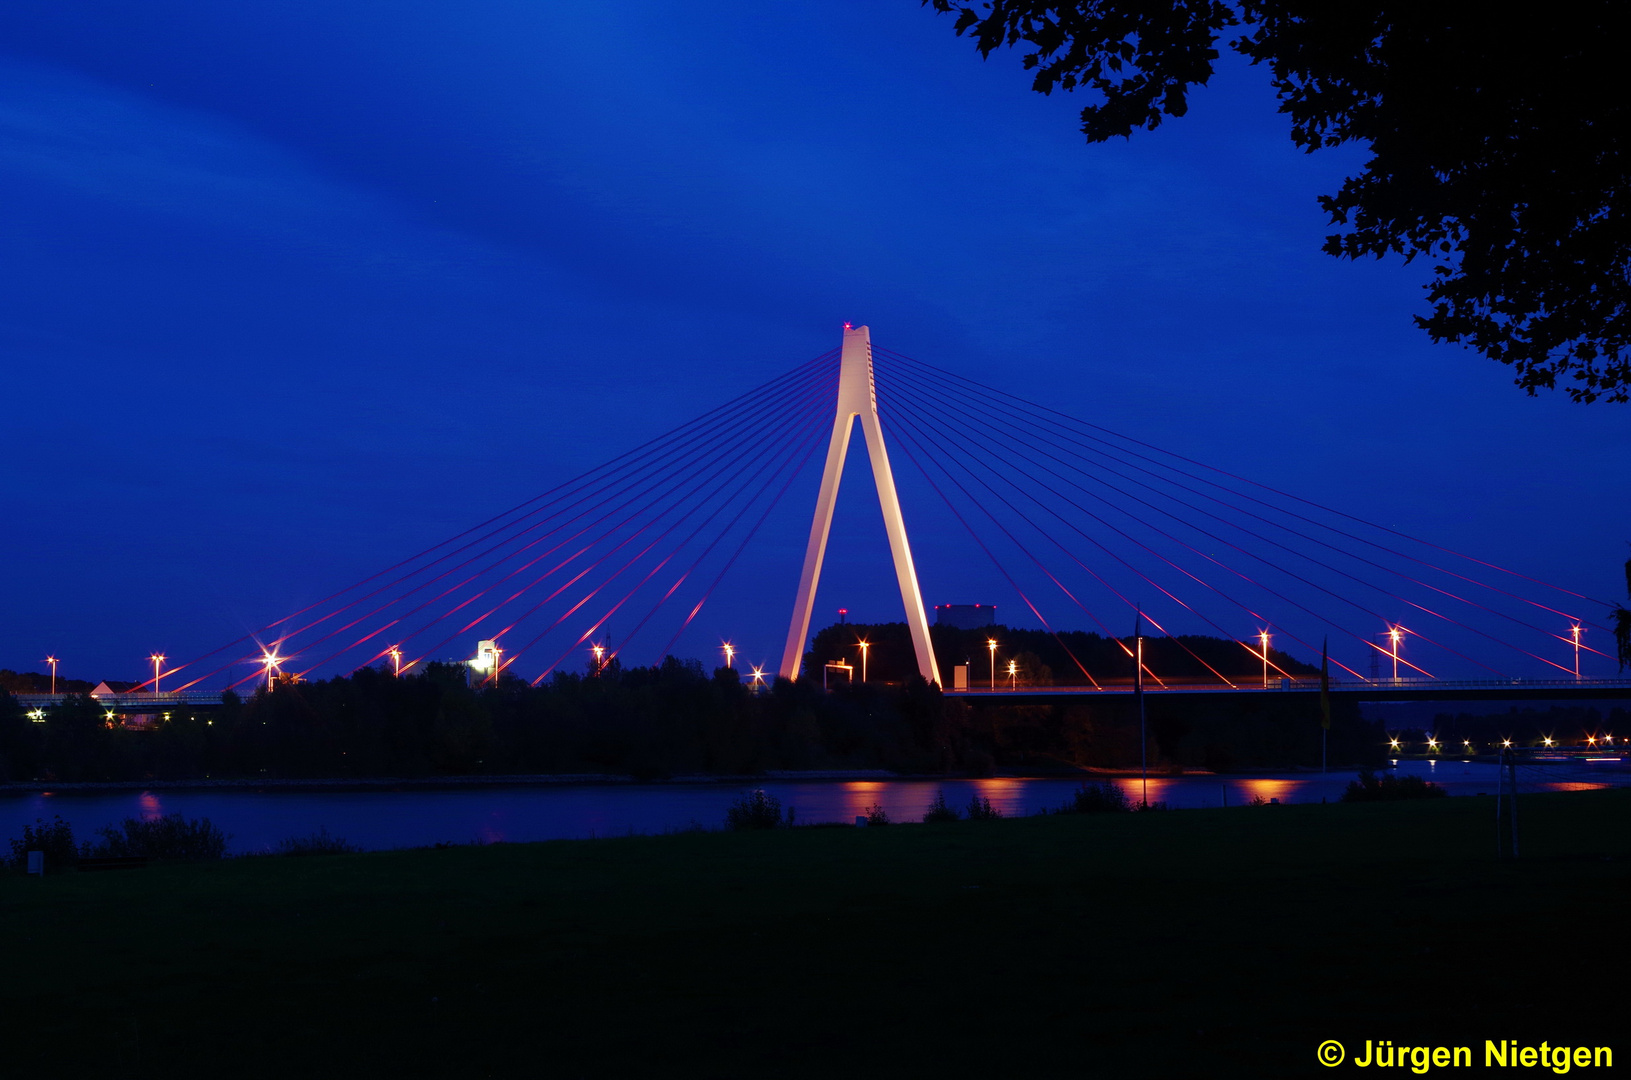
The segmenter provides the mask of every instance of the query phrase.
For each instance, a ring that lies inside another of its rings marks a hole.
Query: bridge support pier
[[[860,419],[920,675],[932,684],[941,682],[929,635],[927,619],[879,421],[874,386],[869,327],[845,327],[843,339],[836,416],[780,672],[784,678],[798,678],[836,499],[855,418]]]

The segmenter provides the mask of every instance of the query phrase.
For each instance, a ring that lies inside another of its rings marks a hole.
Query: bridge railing
[[[134,692],[113,694],[93,695],[95,701],[104,707],[161,709],[167,706],[208,705],[220,704],[222,694],[217,690],[191,690],[179,692]],[[69,695],[65,693],[54,694],[21,693],[12,695],[21,704],[27,707],[47,707],[60,704]]]

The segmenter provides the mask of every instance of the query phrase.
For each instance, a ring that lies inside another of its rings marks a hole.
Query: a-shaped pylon
[[[921,676],[934,684],[940,680],[929,637],[928,624],[877,411],[868,327],[845,326],[841,356],[836,416],[780,672],[785,678],[796,679],[800,669],[813,605],[854,420],[860,418],[903,603]]]

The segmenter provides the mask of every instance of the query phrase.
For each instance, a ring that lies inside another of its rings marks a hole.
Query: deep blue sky
[[[74,3],[13,1],[0,8],[0,415],[1,666],[28,671],[54,650],[67,676],[136,678],[149,651],[196,654],[548,487],[837,344],[843,320],[868,323],[877,342],[1124,432],[1598,597],[1615,598],[1630,532],[1622,473],[1631,455],[1631,411],[1515,391],[1507,369],[1414,330],[1426,267],[1338,262],[1318,252],[1327,227],[1315,201],[1363,159],[1353,148],[1306,156],[1292,148],[1263,72],[1230,61],[1184,119],[1125,143],[1084,145],[1070,95],[1036,96],[1012,54],[986,62],[914,0],[669,3]],[[774,528],[738,594],[718,600],[690,653],[729,633],[754,661],[778,654],[807,520],[802,510]],[[870,493],[843,503],[815,625],[844,604],[854,620],[899,618]],[[927,600],[1016,604],[994,574],[940,535],[921,539]]]

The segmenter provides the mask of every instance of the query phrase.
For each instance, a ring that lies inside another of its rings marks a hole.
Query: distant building
[[[995,606],[978,604],[948,604],[935,606],[935,624],[966,630],[973,630],[992,625],[996,622]]]

